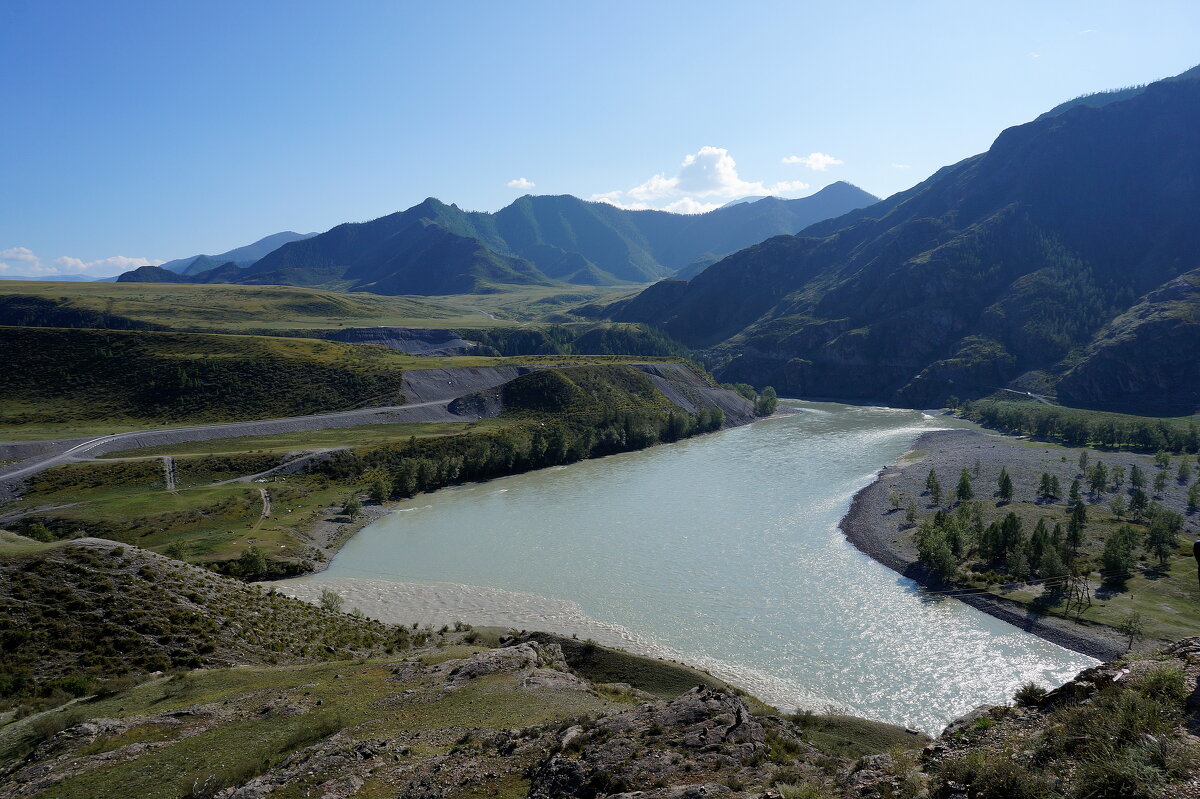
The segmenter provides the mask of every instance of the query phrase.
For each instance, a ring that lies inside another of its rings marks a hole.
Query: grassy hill
[[[0,348],[7,352],[6,368],[0,375],[0,400],[4,408],[0,428],[82,421],[178,423],[277,417],[351,408],[366,404],[395,404],[401,402],[401,369],[414,359],[381,347],[364,347],[308,339],[146,332],[0,327]]]
[[[664,791],[668,785],[721,784],[757,793],[777,783],[833,786],[851,756],[915,749],[929,739],[866,720],[806,715],[787,718],[710,675],[685,666],[554,635],[508,633],[456,624],[439,629],[393,627],[262,591],[134,548],[87,540],[39,548],[7,536],[0,545],[0,605],[6,610],[0,629],[6,643],[0,662],[0,702],[17,711],[0,715],[0,778],[9,797],[214,797],[238,787],[290,798],[348,789],[358,796],[593,796],[621,785]],[[560,781],[563,765],[580,778]],[[616,741],[626,741],[619,758],[612,755]]]
[[[578,320],[572,309],[605,298],[617,298],[637,291],[637,286],[510,286],[501,292],[434,297],[384,296],[282,286],[176,284],[172,283],[72,283],[28,281],[0,283],[0,325],[228,332],[259,332],[372,327],[451,328],[482,329],[511,326],[535,320],[558,322]]]

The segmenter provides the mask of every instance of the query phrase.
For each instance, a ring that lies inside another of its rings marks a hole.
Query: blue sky
[[[341,222],[374,218],[434,196],[470,209],[495,210],[524,193],[568,193],[632,206],[699,210],[743,193],[807,194],[834,180],[848,180],[882,197],[914,184],[941,166],[986,149],[999,132],[1077,94],[1155,80],[1200,63],[1200,3],[1186,2],[761,2],[305,2],[163,2],[0,0],[0,270],[14,275],[54,271],[114,274],[135,264],[226,250],[280,230],[321,231]]]

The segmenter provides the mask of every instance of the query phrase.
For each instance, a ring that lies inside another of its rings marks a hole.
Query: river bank
[[[1041,471],[1062,463],[1062,468],[1072,472],[1078,453],[1061,448],[1025,448],[1018,440],[975,430],[958,429],[924,432],[902,458],[882,469],[875,480],[857,493],[839,526],[849,542],[874,560],[932,590],[949,592],[962,602],[1053,643],[1101,660],[1113,659],[1127,650],[1127,640],[1112,627],[1037,613],[1022,604],[975,588],[944,581],[920,563],[910,529],[906,529],[905,512],[892,507],[891,494],[898,493],[907,501],[916,497],[921,514],[933,512],[926,497],[922,497],[926,477],[931,469],[939,473],[945,495],[950,495],[961,468],[980,471],[980,486],[1003,467],[1012,472],[1015,483],[1032,495],[1027,485]]]

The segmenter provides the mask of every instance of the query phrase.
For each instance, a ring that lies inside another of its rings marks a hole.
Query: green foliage
[[[1013,497],[1013,481],[1006,468],[1002,466],[998,481],[998,496],[1001,502],[1010,502]]]
[[[1098,445],[1146,451],[1200,452],[1200,432],[1195,423],[1089,411],[1056,406],[982,400],[970,403],[963,411],[964,416],[988,427],[1015,434],[1033,436],[1074,446]]]
[[[1121,526],[1116,532],[1111,534],[1106,538],[1102,555],[1102,564],[1106,578],[1117,580],[1127,577],[1136,564],[1134,550],[1137,544],[1137,535],[1131,526],[1126,524]]]
[[[1017,705],[1029,707],[1037,706],[1046,695],[1048,693],[1046,689],[1033,681],[1025,682],[1015,693],[1013,698]]]
[[[956,498],[960,503],[974,499],[974,492],[970,474],[965,467],[961,470],[956,490]]]
[[[769,416],[775,412],[777,406],[778,400],[775,389],[770,386],[766,386],[760,394],[755,404],[755,414],[760,417],[764,417]]]
[[[0,328],[0,347],[8,354],[7,369],[0,373],[0,401],[13,410],[0,417],[0,424],[59,423],[67,419],[140,420],[167,422],[276,417],[345,409],[369,403],[390,404],[401,401],[401,363],[407,360],[388,349],[311,340],[196,334],[19,328]]]

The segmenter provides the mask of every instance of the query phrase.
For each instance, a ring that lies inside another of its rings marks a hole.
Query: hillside
[[[0,424],[15,425],[63,422],[73,420],[172,422],[273,417],[346,409],[366,403],[393,404],[400,402],[401,366],[412,361],[389,349],[304,339],[171,333],[4,327],[0,329],[0,349],[6,352],[6,368],[0,375],[0,399],[5,409]]]
[[[713,348],[720,379],[774,384],[790,394],[882,401],[917,406],[990,393],[1029,371],[1074,372],[1063,388],[1081,399],[1141,410],[1192,412],[1196,399],[1156,379],[1137,378],[1129,369],[1143,355],[1171,370],[1155,350],[1154,327],[1100,331],[1145,297],[1194,269],[1200,252],[1200,141],[1192,133],[1200,123],[1200,80],[1162,81],[1098,107],[1083,104],[1002,132],[988,152],[945,168],[921,184],[870,207],[807,228],[798,236],[778,236],[732,255],[686,282],[664,282],[608,309],[611,319],[652,323],[689,346]],[[1104,339],[1125,340],[1120,358]]]
[[[632,792],[645,799],[799,797],[814,799],[959,795],[1010,798],[1187,796],[1197,786],[1196,713],[1187,696],[1200,668],[1200,639],[1183,640],[1160,653],[1131,655],[1089,670],[1054,691],[1031,684],[1018,693],[1016,706],[983,707],[956,721],[937,739],[867,720],[802,712],[785,715],[701,671],[560,636],[473,629],[461,624],[439,630],[395,628],[234,583],[132,548],[83,540],[49,550],[2,555],[0,568],[14,578],[0,583],[8,641],[19,640],[15,657],[46,665],[31,684],[25,676],[5,683],[7,702],[24,700],[19,718],[0,727],[0,777],[5,797],[73,797],[389,796],[581,799]],[[85,620],[100,616],[124,651],[115,661],[130,676],[116,681],[106,669],[115,658],[88,635]],[[28,598],[48,593],[74,613],[30,612]],[[161,662],[179,667],[172,675],[146,674]],[[75,695],[79,701],[38,713]]]
[[[525,196],[495,213],[468,212],[431,198],[412,208],[365,223],[344,223],[318,236],[282,245],[239,275],[230,272],[227,277],[241,283],[297,285],[390,294],[436,295],[487,292],[502,286],[548,285],[556,282],[592,286],[647,282],[698,262],[707,263],[771,235],[795,232],[808,225],[870,203],[877,198],[839,181],[808,197],[794,200],[768,198],[695,215],[625,210],[568,196]],[[124,275],[126,280],[156,279],[158,272],[145,270]]]

